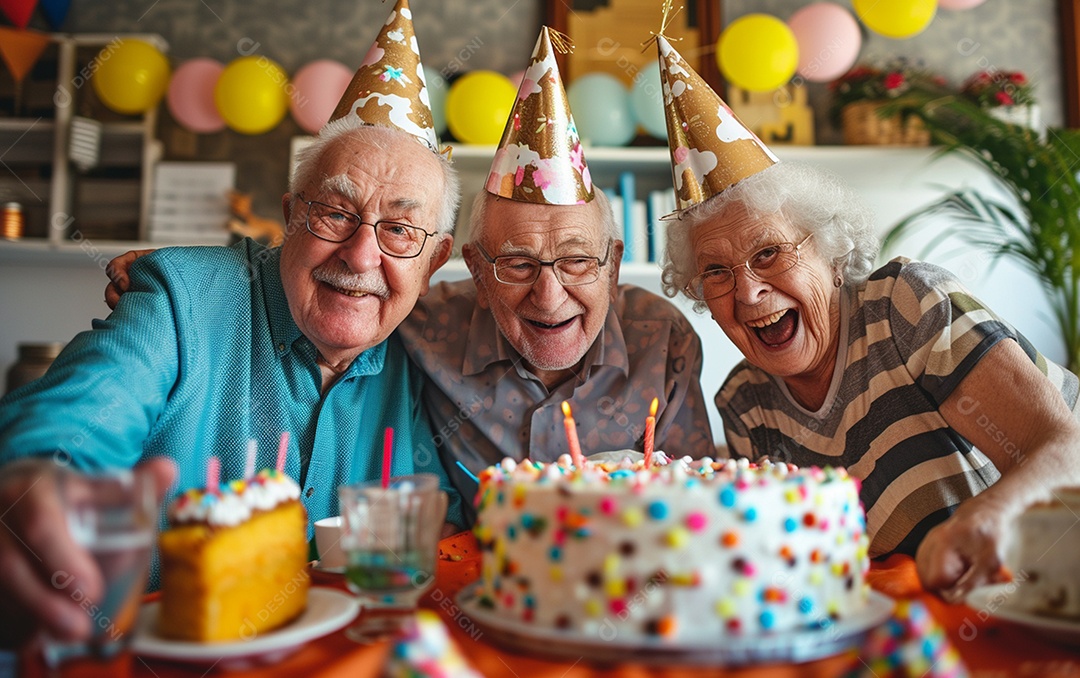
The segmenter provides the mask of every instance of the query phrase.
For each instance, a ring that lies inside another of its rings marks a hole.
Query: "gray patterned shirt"
[[[674,456],[715,456],[715,449],[700,384],[701,357],[700,340],[684,316],[669,301],[635,286],[623,285],[609,311],[602,331],[584,358],[582,376],[572,378],[550,390],[526,368],[521,357],[499,331],[491,313],[477,305],[475,288],[471,279],[433,286],[398,330],[409,355],[426,375],[423,398],[443,461],[466,501],[475,494],[476,484],[454,464],[459,460],[474,474],[506,457],[550,462],[568,451],[561,402],[569,401],[584,454],[621,449],[642,449],[645,421],[652,398],[659,398],[654,447]]]

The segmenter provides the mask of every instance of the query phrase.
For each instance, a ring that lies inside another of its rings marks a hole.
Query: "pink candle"
[[[244,480],[253,478],[255,474],[255,467],[257,452],[257,441],[253,438],[248,440],[246,453]]]
[[[654,397],[651,403],[650,408],[649,415],[646,419],[644,437],[644,463],[646,468],[651,468],[654,444],[655,426],[655,417],[658,407],[658,399]]]
[[[576,425],[572,417],[570,407],[568,402],[564,401],[562,404],[562,410],[564,414],[564,422],[568,444],[573,465],[580,469],[584,467],[584,462],[576,429]]]
[[[394,428],[387,427],[384,433],[384,444],[381,483],[382,488],[388,488],[391,474],[392,449]]]
[[[206,486],[207,492],[217,495],[220,490],[220,461],[218,457],[212,455],[208,462],[206,481]]]
[[[283,431],[280,438],[276,466],[277,472],[284,473],[284,468],[290,435],[288,431]]]

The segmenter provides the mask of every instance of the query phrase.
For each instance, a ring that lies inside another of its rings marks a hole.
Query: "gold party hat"
[[[412,23],[412,14],[407,0],[397,0],[395,7],[350,83],[330,118],[330,123],[355,115],[361,124],[396,128],[418,138],[435,152],[439,151],[420,54]]]
[[[658,48],[663,95],[677,206],[681,210],[691,207],[721,192],[745,178],[778,163],[778,158],[744,125],[727,105],[689,65],[661,34],[655,37]]]
[[[486,185],[487,192],[517,201],[554,205],[569,205],[585,203],[593,200],[593,186],[556,60],[553,45],[564,53],[572,48],[567,37],[543,25],[529,65],[525,72],[512,110],[494,158]]]

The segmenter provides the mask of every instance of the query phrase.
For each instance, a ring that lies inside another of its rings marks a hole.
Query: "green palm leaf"
[[[953,192],[893,226],[886,234],[883,244],[890,245],[932,217],[947,217],[949,227],[932,239],[925,250],[933,250],[954,233],[967,243],[990,252],[995,262],[1005,256],[1034,273],[1044,288],[1066,347],[1069,368],[1075,371],[1080,364],[1080,179],[1080,130],[1048,130],[1044,137],[1029,129],[1002,122],[980,108],[954,96],[932,91],[912,93],[897,105],[899,112],[920,117],[943,146],[941,154],[962,154],[986,169],[1008,200],[1002,200],[971,189]]]

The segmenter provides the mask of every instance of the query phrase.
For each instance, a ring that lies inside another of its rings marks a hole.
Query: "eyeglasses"
[[[560,284],[564,286],[577,286],[592,283],[599,278],[600,269],[606,265],[611,251],[613,241],[609,240],[603,259],[597,257],[579,256],[560,257],[550,261],[546,261],[523,255],[503,255],[492,257],[480,243],[476,243],[477,249],[486,260],[493,265],[495,277],[500,282],[511,285],[529,285],[535,282],[539,277],[542,267],[550,266]]]
[[[735,269],[745,266],[749,274],[761,281],[789,271],[800,261],[800,250],[814,234],[810,233],[797,245],[789,242],[773,244],[762,248],[753,253],[745,262],[732,268],[722,267],[711,269],[699,274],[690,280],[684,288],[687,295],[696,300],[705,301],[723,296],[733,291],[736,287]]]
[[[306,200],[302,194],[297,197],[308,206],[306,221],[307,230],[317,237],[326,241],[338,243],[344,242],[353,236],[364,223],[359,215],[321,202]],[[428,237],[435,234],[413,225],[391,221],[380,221],[365,224],[373,227],[380,250],[387,255],[398,258],[414,258],[421,253]]]

